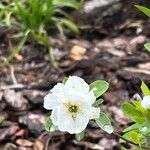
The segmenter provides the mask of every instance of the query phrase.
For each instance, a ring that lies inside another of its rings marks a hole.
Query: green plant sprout
[[[132,100],[130,104],[129,102],[122,104],[122,107],[121,107],[123,111],[134,123],[124,130],[123,133],[124,133],[122,137],[129,140],[130,141],[136,145],[138,145],[137,146],[136,150],[139,149],[141,150],[150,149],[149,147],[150,145],[148,141],[148,140],[150,137],[150,90],[144,82],[142,82],[141,88],[143,95],[144,96],[142,100],[137,100],[139,101]],[[120,142],[122,143],[126,142],[126,141],[121,139]]]
[[[27,0],[29,1],[21,0],[13,0],[10,4],[6,6],[1,3],[0,4],[0,9],[3,13],[4,14],[0,16],[1,20],[1,24],[4,24],[10,28],[15,30],[18,34],[21,39],[19,44],[18,45],[13,51],[6,61],[7,63],[12,60],[13,57],[21,50],[25,43],[29,38],[37,41],[44,45],[48,50],[49,52],[50,60],[53,66],[57,68],[57,63],[54,56],[52,47],[47,30],[46,29],[47,27],[54,28],[58,29],[58,30],[63,37],[64,33],[64,28],[66,27],[75,33],[79,33],[78,27],[75,24],[72,20],[70,16],[65,12],[63,8],[67,7],[75,9],[78,9],[82,6],[77,1],[73,0]]]

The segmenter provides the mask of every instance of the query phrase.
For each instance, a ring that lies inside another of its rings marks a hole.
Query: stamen
[[[76,105],[69,105],[68,111],[71,113],[77,113],[78,111],[78,106]]]

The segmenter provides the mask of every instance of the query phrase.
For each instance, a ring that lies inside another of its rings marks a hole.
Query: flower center
[[[69,105],[68,110],[70,113],[77,113],[79,109],[77,105]]]

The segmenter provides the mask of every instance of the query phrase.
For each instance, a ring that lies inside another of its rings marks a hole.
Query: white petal
[[[87,98],[86,99],[88,103],[92,105],[95,101],[96,99],[95,95],[94,95],[93,91],[89,91],[91,92],[88,92],[87,96],[86,94]]]
[[[57,126],[58,124],[58,115],[57,117],[58,111],[58,107],[54,108],[52,111],[51,118],[54,125]]]
[[[92,106],[91,111],[90,119],[98,119],[100,114],[100,108],[97,108],[93,107]]]
[[[44,98],[44,108],[49,110],[54,108],[54,107],[58,106],[58,104],[57,97],[51,93],[47,94]]]
[[[66,107],[63,106],[59,107],[59,109],[57,115],[58,113],[58,129],[61,131],[68,131],[68,133],[71,129],[73,124],[73,120],[71,116],[70,114],[69,116],[69,114],[65,108]]]
[[[65,87],[64,92],[66,99],[70,100],[68,101],[76,102],[81,101],[82,102],[89,103],[89,105],[92,105],[96,99],[96,97],[95,97],[93,92],[82,93],[82,91],[80,91],[80,92],[73,89],[66,89]]]
[[[86,96],[81,93],[83,92],[78,92],[72,89],[68,89],[70,90],[66,90],[65,93],[65,97],[71,102],[85,101],[86,101]]]
[[[81,92],[81,91],[86,93],[87,92],[89,91],[89,86],[82,78],[75,76],[69,76],[68,80],[66,81],[65,88],[66,86],[69,90],[71,88],[76,90],[77,91]]]
[[[64,84],[60,83],[58,83],[50,90],[53,94],[58,95],[63,95],[64,93],[63,89],[64,91]]]
[[[85,114],[84,113],[80,113],[80,114],[76,116],[74,123],[74,127],[72,131],[71,130],[72,134],[75,133],[80,133],[81,132],[86,128],[89,121],[89,117]]]
[[[144,97],[141,103],[141,106],[146,109],[150,109],[150,96],[144,96]]]
[[[78,114],[74,117],[69,113],[68,112],[66,107],[62,105],[59,109],[57,114],[58,118],[58,129],[61,131],[66,131],[70,133],[71,134],[79,133],[83,131],[86,127],[89,121],[90,111],[89,113],[89,108],[88,104],[83,104],[82,112]]]

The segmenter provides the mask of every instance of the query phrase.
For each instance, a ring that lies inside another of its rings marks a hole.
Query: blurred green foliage
[[[6,26],[18,32],[19,38],[21,38],[20,42],[17,47],[8,58],[7,61],[8,62],[21,50],[26,41],[29,37],[45,45],[49,51],[51,63],[52,63],[54,67],[57,67],[57,64],[53,55],[51,44],[49,41],[48,33],[46,29],[49,27],[50,28],[57,28],[62,37],[63,35],[64,37],[64,28],[66,29],[67,28],[77,34],[79,33],[78,27],[77,26],[72,20],[70,16],[65,10],[64,8],[66,8],[79,9],[82,5],[75,0],[27,0],[29,1],[23,0],[11,0],[11,2],[4,3],[0,2],[0,25],[2,26]]]

